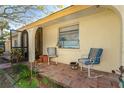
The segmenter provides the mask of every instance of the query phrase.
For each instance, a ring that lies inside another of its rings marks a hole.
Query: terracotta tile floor
[[[117,88],[119,87],[118,84],[118,76],[113,75],[112,73],[108,73],[94,70],[92,70],[92,75],[103,75],[102,77],[96,78],[88,78],[87,75],[87,69],[84,69],[84,71],[80,71],[80,69],[76,70],[72,70],[69,65],[65,64],[59,63],[57,65],[53,62],[49,65],[46,63],[41,63],[37,65],[37,70],[38,68],[39,75],[48,77],[49,78],[61,85],[65,87],[78,88],[113,88],[113,87]]]

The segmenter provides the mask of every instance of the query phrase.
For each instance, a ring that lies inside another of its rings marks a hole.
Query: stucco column
[[[118,5],[113,7],[117,9],[121,19],[121,38],[120,36],[121,40],[121,55],[122,53],[121,60],[121,65],[123,65],[124,67],[124,6],[122,5]]]
[[[26,30],[28,31],[29,39],[29,62],[33,62],[35,59],[35,34],[36,28],[31,28],[33,29]]]
[[[122,64],[124,67],[124,12],[122,15]],[[124,11],[124,6],[123,8],[123,13]]]

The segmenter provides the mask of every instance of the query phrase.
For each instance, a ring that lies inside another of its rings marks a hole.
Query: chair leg
[[[80,62],[78,61],[80,67],[80,71],[83,71],[82,67],[83,69],[83,65],[82,62]]]
[[[91,66],[93,65],[88,65],[88,78],[96,78],[104,76],[103,75],[93,76],[91,76]]]
[[[83,71],[83,64],[81,64],[81,71]]]
[[[89,64],[88,66],[88,77],[90,78],[91,77],[91,73],[90,68],[91,68]]]

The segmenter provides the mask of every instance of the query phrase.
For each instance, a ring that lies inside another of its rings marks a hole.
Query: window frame
[[[59,44],[58,46],[57,44],[58,48],[63,49],[80,49],[80,39],[79,28],[79,24],[75,24],[71,25],[65,26],[59,28],[58,35],[58,45],[60,41],[60,37],[61,29],[64,28],[68,27],[75,26],[77,25],[78,27],[77,31],[78,29],[78,40],[77,40],[79,44],[78,43],[78,47],[71,47],[73,48],[69,47],[59,47]],[[76,31],[74,30],[68,30],[70,31],[65,31],[66,32]],[[64,32],[64,31],[63,31],[63,32]]]

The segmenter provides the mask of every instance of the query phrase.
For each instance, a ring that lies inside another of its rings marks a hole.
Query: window
[[[69,26],[60,28],[59,35],[58,47],[61,48],[79,48],[79,25],[71,25],[73,26]]]
[[[17,47],[17,40],[14,40],[14,47]]]

